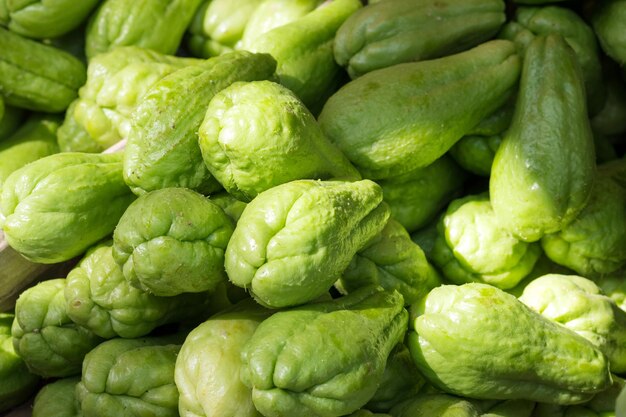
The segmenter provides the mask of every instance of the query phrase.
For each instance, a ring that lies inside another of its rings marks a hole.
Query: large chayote
[[[299,99],[287,88],[271,81],[236,82],[215,95],[209,104],[206,115],[198,133],[203,159],[210,172],[230,194],[244,201],[250,201],[259,193],[280,184],[299,179],[329,179],[333,178],[360,179],[360,175],[341,152],[323,134],[314,117]]]
[[[571,330],[536,313],[516,298],[493,286],[480,283],[469,283],[460,286],[446,285],[435,288],[420,302],[412,306],[411,330],[408,335],[408,346],[419,370],[429,382],[445,392],[473,398],[494,399],[522,399],[560,404],[575,404],[591,399],[593,395],[611,386],[608,358],[590,342]]]
[[[9,313],[0,313],[0,412],[3,412],[27,400],[37,389],[40,379],[39,377],[29,372],[25,363],[21,357],[16,354],[13,345],[13,340],[11,334],[11,327],[14,319],[14,315]]]
[[[226,249],[225,267],[229,278],[235,285],[245,288],[262,304],[272,307],[292,306],[310,301],[325,293],[341,275],[357,252],[373,237],[383,229],[389,216],[389,209],[382,201],[382,190],[374,182],[367,180],[353,182],[331,181],[297,180],[274,187],[258,195],[244,210]]]
[[[77,385],[76,392],[82,415],[93,417],[129,417],[140,416],[163,417],[178,417],[178,403],[179,395],[174,379],[174,371],[177,356],[181,346],[178,337],[170,337],[126,339],[113,339],[102,343],[87,354],[83,360],[81,381]]]
[[[90,59],[100,53],[106,52],[118,46],[134,45],[150,49],[167,54],[174,54],[178,48],[184,33],[202,0],[105,0],[91,17],[86,30],[86,55]]]
[[[571,275],[548,274],[535,279],[526,286],[519,300],[545,317],[559,323],[587,339],[601,350],[609,359],[611,371],[619,374],[626,371],[626,312],[620,309],[611,298],[603,294],[601,290],[593,281],[579,276]]]
[[[66,284],[66,279],[59,278],[42,282],[24,291],[17,300],[15,310],[15,318],[12,325],[13,344],[15,351],[25,362],[31,372],[46,377],[62,377],[80,374],[83,359],[86,354],[103,340],[90,330],[74,323],[67,314],[64,292]]]
[[[262,417],[252,402],[252,391],[240,381],[239,374],[242,367],[241,352],[261,322],[271,315],[271,311],[264,308],[249,298],[212,317],[190,332],[184,342],[177,359],[175,371],[175,381],[180,394],[179,407],[181,417]]]
[[[13,172],[4,183],[0,200],[0,210],[5,222],[0,222],[9,245],[28,259],[41,263],[54,263],[70,259],[82,253],[93,244],[112,233],[120,217],[135,197],[124,182],[122,174],[122,154],[59,153],[39,159]]]
[[[134,287],[125,279],[121,267],[113,260],[111,242],[109,241],[92,247],[75,268],[71,270],[67,276],[64,294],[68,316],[72,321],[89,329],[99,336],[108,339],[116,337],[134,338],[144,336],[160,325],[198,317],[202,319],[209,311],[208,303],[210,299],[206,293],[194,294],[183,294],[171,297],[160,297],[146,292]]]
[[[616,61],[623,67],[626,63],[626,33],[623,26],[626,19],[626,0],[604,0],[598,2],[597,6],[593,11],[592,16],[592,23],[595,33],[604,52]]]
[[[207,106],[215,94],[237,81],[251,81],[267,79],[271,77],[275,69],[275,60],[268,54],[254,54],[244,51],[236,51],[206,60],[203,64],[182,68],[159,80],[147,91],[133,113],[131,119],[124,159],[124,173],[125,179],[135,193],[140,194],[157,189],[171,187],[184,187],[196,190],[204,194],[212,192],[219,188],[219,184],[210,174],[203,161],[197,137],[197,132],[205,115]]]
[[[433,262],[442,272],[443,276],[452,282],[459,284],[470,282],[481,282],[490,284],[502,289],[514,288],[531,270],[541,254],[540,244],[523,242],[512,235],[496,218],[487,194],[471,195],[453,201],[437,224],[438,234],[431,255]]]
[[[572,50],[561,36],[557,35],[535,36],[526,50],[517,103],[512,123],[495,155],[489,184],[492,207],[500,223],[516,236],[525,241],[537,241],[545,234],[557,232],[573,221],[588,201],[595,176],[595,163],[594,144],[586,109],[584,86],[581,71]]]
[[[242,352],[243,367],[240,375],[243,383],[252,388],[252,399],[256,408],[266,417],[311,416],[342,416],[357,410],[367,403],[375,393],[382,378],[388,356],[405,334],[408,316],[402,297],[398,292],[387,292],[378,287],[371,286],[363,288],[348,295],[328,302],[313,303],[274,314],[260,324]]]
[[[75,376],[59,379],[47,384],[38,392],[33,401],[32,412],[32,417],[81,417],[78,401],[76,397],[76,386],[80,380],[80,376]]]
[[[211,291],[227,279],[224,269],[224,253],[234,228],[232,220],[225,214],[223,210],[209,199],[194,191],[182,188],[165,188],[142,195],[130,205],[120,219],[113,236],[113,257],[123,268],[124,277],[135,286],[156,295],[171,296],[187,292],[198,292]]]
[[[473,127],[503,104],[516,86],[520,70],[520,59],[516,52],[514,43],[502,40],[492,40],[467,51],[439,59],[401,64],[373,71],[348,83],[328,99],[319,117],[322,129],[366,178],[381,179],[395,176],[428,166],[439,158]]]
[[[422,298],[433,288],[441,283],[439,274],[430,264],[421,248],[411,240],[410,236],[404,227],[393,218],[390,218],[383,230],[375,236],[360,249],[351,261],[339,280],[335,285],[341,292],[348,293],[366,285],[378,285],[390,291],[397,290],[402,294],[407,305],[411,304]]]
[[[494,36],[505,20],[505,4],[503,0],[387,0],[376,4],[370,4],[352,15],[341,27],[337,34],[334,44],[334,53],[336,61],[346,68],[353,78],[374,70],[402,63],[436,58],[465,50],[478,45]]]

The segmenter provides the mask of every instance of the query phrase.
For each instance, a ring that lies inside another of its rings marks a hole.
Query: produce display
[[[0,0],[0,415],[12,417],[626,417],[626,0],[37,0]]]

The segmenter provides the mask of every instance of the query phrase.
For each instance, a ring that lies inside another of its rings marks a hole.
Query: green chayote
[[[368,410],[362,409],[358,410],[353,413],[352,413],[347,417],[392,417],[391,415],[384,413],[374,413]]]
[[[3,114],[0,118],[0,141],[1,141],[11,136],[21,125],[24,121],[27,112],[19,107],[10,106],[5,104]]]
[[[32,409],[32,417],[80,417],[80,411],[78,402],[76,396],[76,386],[80,380],[79,376],[60,379],[46,384],[37,394],[34,399]]]
[[[623,25],[626,18],[626,0],[604,0],[598,2],[597,6],[592,13],[591,20],[594,31],[604,52],[616,61],[623,67],[626,63],[626,36]]]
[[[457,142],[450,150],[450,154],[458,164],[466,170],[477,175],[489,177],[495,153],[499,146],[502,140],[501,135],[484,136],[474,135],[466,135]]]
[[[210,318],[190,332],[184,342],[177,359],[175,371],[175,381],[180,394],[179,407],[181,417],[262,417],[252,403],[252,391],[241,382],[238,376],[242,365],[241,352],[261,322],[271,315],[271,311],[264,308],[249,298]]]
[[[607,96],[604,105],[596,115],[590,120],[593,131],[605,135],[616,135],[626,133],[626,82],[619,72],[619,66],[615,65],[611,65],[607,63],[605,66],[604,79],[607,86]]]
[[[124,46],[133,45],[154,50],[166,54],[174,54],[178,48],[184,33],[202,0],[104,0],[89,20],[86,30],[86,56],[90,59],[98,54],[112,50],[117,46]]]
[[[64,295],[66,280],[59,278],[41,282],[21,293],[16,303],[14,320],[12,326],[13,345],[16,353],[24,360],[28,368],[32,373],[46,377],[65,377],[79,374],[84,356],[103,340],[89,330],[72,322],[67,313]]]
[[[357,252],[375,235],[382,230],[389,216],[389,209],[382,201],[382,190],[374,182],[367,180],[353,182],[331,181],[297,180],[274,187],[260,194],[245,207],[227,247],[225,257],[225,268],[231,282],[238,286],[248,289],[255,299],[266,306],[275,307],[292,306],[310,301],[325,293],[341,275]]]
[[[411,329],[408,334],[408,346],[419,370],[429,382],[445,392],[480,399],[521,399],[560,404],[575,404],[591,399],[593,395],[608,388],[611,384],[608,360],[602,352],[580,335],[536,313],[513,296],[493,286],[480,283],[470,283],[459,286],[446,285],[435,288],[420,302],[411,306]]]
[[[121,268],[114,260],[112,254],[112,242],[108,241],[90,248],[77,266],[72,269],[67,276],[64,294],[67,312],[72,321],[92,331],[99,336],[108,339],[116,337],[133,338],[144,336],[160,325],[203,316],[208,312],[209,297],[206,293],[194,294],[183,294],[171,297],[159,297],[134,287],[125,279]]]
[[[166,188],[144,194],[131,204],[120,219],[113,236],[113,258],[122,266],[124,275],[129,282],[135,286],[156,295],[163,296],[172,296],[187,292],[198,292],[211,291],[227,279],[224,269],[224,253],[234,228],[233,223],[223,210],[209,199],[191,190],[182,188]]]
[[[537,404],[535,402],[524,400],[507,400],[491,405],[481,407],[483,411],[482,417],[536,417],[534,413]]]
[[[289,89],[271,81],[236,82],[216,94],[209,104],[206,115],[198,133],[203,159],[210,172],[230,194],[244,201],[250,201],[259,193],[280,184],[299,179],[329,179],[333,178],[360,179],[360,175],[340,151],[325,137],[312,114]]]
[[[0,412],[3,412],[27,400],[31,395],[35,393],[39,384],[40,378],[36,375],[29,372],[25,363],[16,353],[13,346],[13,340],[11,334],[11,327],[14,319],[14,315],[10,313],[0,313]]]
[[[466,399],[444,394],[420,394],[402,402],[391,409],[390,414],[394,417],[481,417],[480,409],[474,404]]]
[[[392,216],[406,228],[408,232],[413,232],[431,223],[436,216],[460,191],[467,178],[466,174],[450,156],[445,155],[427,166],[407,173],[377,181],[383,191],[383,200],[390,205]]]
[[[93,417],[133,417],[142,415],[156,417],[178,417],[178,405],[179,395],[174,379],[174,374],[176,359],[181,346],[176,337],[121,339],[112,339],[102,343],[86,355],[83,363],[81,380],[77,385],[76,392],[82,415]]]
[[[341,292],[348,293],[366,285],[378,285],[389,291],[397,290],[403,295],[405,304],[409,305],[425,296],[430,290],[441,283],[439,274],[427,260],[424,253],[420,247],[412,241],[406,229],[392,217],[387,223],[381,232],[375,236],[360,249],[351,261],[339,280],[335,285]]]
[[[307,305],[276,313],[262,322],[258,327],[242,352],[243,367],[240,374],[242,382],[252,389],[252,399],[256,408],[266,417],[295,416],[343,416],[359,409],[372,398],[381,380],[387,358],[392,350],[402,339],[406,330],[408,314],[404,308],[402,296],[397,292],[387,292],[378,287],[371,286],[356,291],[346,296],[327,302],[311,303]]]
[[[584,337],[601,350],[608,358],[612,372],[621,373],[626,371],[626,312],[620,309],[611,298],[603,294],[601,290],[593,281],[579,276],[571,275],[548,274],[535,279],[526,286],[519,300],[545,317],[560,324]]]
[[[595,279],[595,283],[601,288],[602,292],[613,300],[619,308],[626,312],[626,271],[622,270],[612,274],[608,274],[605,276],[599,277]]]
[[[523,242],[514,236],[497,220],[487,194],[469,195],[453,201],[437,224],[438,235],[435,241],[431,257],[435,265],[441,270],[444,277],[457,284],[472,282],[484,282],[502,289],[514,288],[531,270],[541,254],[540,244]]]
[[[324,132],[339,147],[365,178],[382,179],[400,175],[429,165],[439,158],[473,127],[505,103],[517,84],[520,68],[520,59],[511,41],[493,40],[464,52],[438,59],[396,65],[373,71],[346,84],[327,100],[319,117],[319,121]]]
[[[235,223],[238,221],[243,211],[248,204],[237,199],[227,192],[223,191],[211,195],[210,197],[211,201],[220,207],[233,221]]]
[[[5,218],[2,226],[7,241],[12,248],[34,262],[53,263],[70,259],[82,253],[93,244],[112,233],[120,217],[135,197],[124,182],[122,174],[122,154],[59,153],[39,159],[15,171],[5,180],[0,199],[0,211]]]

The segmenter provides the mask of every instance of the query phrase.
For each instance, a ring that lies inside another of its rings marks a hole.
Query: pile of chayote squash
[[[0,227],[10,248],[38,265],[71,262],[69,274],[39,281],[22,292],[11,310],[0,313],[0,413],[32,401],[32,417],[593,417],[626,416],[626,85],[626,0],[321,0],[0,0]]]

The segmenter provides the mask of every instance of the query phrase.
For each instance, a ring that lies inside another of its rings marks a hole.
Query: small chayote
[[[397,290],[402,294],[407,305],[411,304],[425,296],[430,290],[441,283],[438,271],[430,264],[421,248],[412,241],[407,231],[394,218],[390,218],[383,230],[368,242],[359,250],[335,285],[341,292],[346,293],[367,285],[379,285],[390,291]]]
[[[394,417],[481,417],[480,409],[477,405],[467,399],[445,394],[419,394],[398,404],[390,410],[390,414]]]
[[[210,102],[203,122],[198,132],[203,159],[210,172],[230,194],[244,201],[250,201],[261,192],[280,184],[299,179],[360,179],[360,175],[343,154],[323,134],[314,117],[299,99],[287,88],[271,81],[236,82],[216,94]]]
[[[175,373],[175,381],[180,394],[179,407],[181,417],[262,417],[252,402],[252,393],[249,387],[243,384],[238,377],[242,365],[241,352],[261,322],[271,315],[272,311],[265,309],[251,299],[247,299],[224,311],[213,316],[190,332],[184,342],[177,359]]]
[[[220,207],[233,221],[235,223],[238,221],[243,211],[248,204],[237,199],[227,192],[223,191],[211,195],[210,197],[211,201]]]
[[[5,103],[3,115],[0,119],[0,140],[4,140],[12,135],[16,131],[17,131],[22,124],[26,120],[27,111],[18,107],[11,106]]]
[[[227,278],[224,269],[224,253],[234,228],[232,221],[220,207],[204,196],[192,190],[181,188],[165,188],[142,195],[130,205],[120,219],[113,235],[113,257],[122,266],[124,276],[135,286],[158,296],[171,296],[187,292],[199,292],[210,291]]]
[[[342,416],[358,410],[373,397],[381,381],[389,354],[402,339],[406,331],[408,315],[401,295],[397,292],[388,292],[379,287],[370,286],[356,291],[348,295],[331,301],[314,303],[276,313],[262,322],[258,327],[242,352],[243,367],[240,374],[242,382],[252,389],[252,399],[256,408],[266,417],[311,416]]]
[[[534,280],[526,286],[519,300],[545,317],[560,324],[577,333],[588,340],[605,354],[609,360],[612,372],[621,373],[626,371],[626,312],[620,309],[611,298],[603,294],[601,289],[591,280],[579,276],[571,275],[548,274]]]
[[[226,249],[225,266],[229,278],[235,285],[248,289],[255,299],[266,306],[283,307],[306,303],[325,293],[341,275],[357,252],[374,236],[382,230],[389,218],[389,209],[382,201],[382,190],[374,182],[367,180],[353,182],[334,181],[295,180],[272,188],[261,193],[245,207]]]
[[[23,359],[31,372],[44,377],[64,377],[80,374],[83,357],[103,340],[94,333],[86,328],[72,322],[67,313],[64,295],[66,280],[61,278],[44,281],[26,290],[20,295],[16,303],[14,320],[12,326],[13,345],[16,353]]]
[[[450,154],[458,164],[466,170],[477,175],[488,177],[491,171],[491,167],[495,153],[500,144],[502,139],[501,135],[497,134],[489,136],[466,135],[453,146],[450,150]]]
[[[445,285],[435,288],[420,302],[411,307],[411,329],[408,334],[408,346],[419,370],[430,383],[448,393],[480,399],[521,399],[566,405],[579,403],[592,398],[595,394],[608,388],[612,384],[607,357],[590,342],[573,331],[536,313],[512,295],[490,285],[479,283],[470,283],[459,286]]]
[[[80,410],[76,395],[76,386],[80,380],[80,376],[75,376],[56,380],[47,384],[38,392],[33,401],[32,412],[32,417],[81,417]]]
[[[605,53],[615,60],[623,67],[626,63],[626,38],[624,31],[623,23],[626,18],[626,0],[605,0],[598,3],[598,7],[594,8],[591,18],[592,25],[601,47]]]
[[[595,280],[595,282],[601,289],[603,293],[612,299],[616,304],[619,307],[624,311],[626,311],[626,271],[622,270],[615,273],[600,277]]]
[[[135,197],[125,183],[122,174],[122,154],[57,153],[37,160],[15,171],[5,180],[0,197],[0,210],[5,222],[0,222],[9,245],[31,261],[42,263],[54,263],[64,261],[79,255],[92,245],[112,233],[120,217]]]

